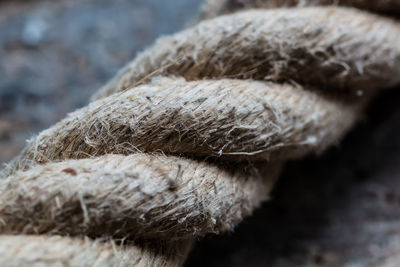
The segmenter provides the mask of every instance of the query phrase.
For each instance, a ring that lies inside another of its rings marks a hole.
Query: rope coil
[[[146,249],[134,243],[131,249],[143,252],[128,256],[127,264],[142,259],[140,264],[174,266],[182,263],[194,238],[207,234],[231,230],[266,199],[284,161],[320,152],[337,142],[359,119],[363,109],[379,90],[400,84],[400,24],[393,20],[354,9],[331,7],[304,8],[267,10],[251,10],[210,19],[174,35],[162,38],[128,65],[94,97],[89,105],[68,115],[65,119],[33,138],[21,154],[2,171],[0,183],[0,229],[5,243],[33,242],[38,247],[47,238],[23,235],[51,235],[138,240],[149,240],[156,244],[165,240],[176,241],[165,253],[152,253],[152,261],[148,260]],[[235,11],[239,1],[215,1],[208,4],[204,18]],[[47,241],[69,247],[83,258],[87,250],[79,251],[80,242],[66,237],[53,237]],[[299,1],[244,1],[246,7],[274,7],[299,4]],[[375,10],[378,6],[361,1],[345,1],[345,4]],[[379,11],[385,11],[389,5],[396,11],[399,4],[394,0],[380,6]],[[310,1],[306,4],[329,4],[329,1]],[[103,265],[115,266],[115,262],[103,261]],[[87,245],[94,252],[97,246]],[[18,255],[23,263],[25,256]]]

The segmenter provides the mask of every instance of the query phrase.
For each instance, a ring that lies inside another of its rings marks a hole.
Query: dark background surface
[[[190,258],[187,266],[394,266],[400,266],[400,218],[400,108],[398,104],[400,99],[400,90],[393,89],[382,94],[369,109],[363,122],[336,147],[330,149],[321,157],[312,157],[299,161],[288,163],[272,195],[272,200],[256,211],[254,215],[243,222],[234,233],[227,236],[208,237],[200,243]]]
[[[312,157],[299,161],[288,163],[283,174],[272,195],[272,199],[241,224],[234,233],[217,236],[209,236],[199,243],[190,256],[187,266],[295,266],[303,265],[354,266],[379,265],[385,261],[394,262],[394,257],[400,250],[400,124],[399,87],[383,93],[367,112],[364,121],[339,144],[320,157]],[[89,97],[109,79],[139,51],[152,43],[159,35],[171,33],[183,28],[194,19],[201,4],[201,0],[68,0],[46,1],[37,0],[21,1],[0,1],[0,163],[7,162],[21,150],[26,139],[64,117],[67,113],[88,103]]]

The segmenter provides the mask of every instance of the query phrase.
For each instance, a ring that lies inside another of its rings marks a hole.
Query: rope
[[[242,10],[256,8],[264,8],[292,7],[315,6],[340,5],[360,8],[361,9],[365,9],[381,13],[385,13],[397,15],[400,13],[400,0],[376,0],[372,1],[368,0],[207,0],[202,14],[202,19],[211,18],[223,14],[231,13]]]
[[[187,253],[190,246],[185,248],[179,245],[173,243],[165,244],[160,244],[156,247],[149,244],[143,244],[139,246],[126,245],[122,246],[118,245],[111,241],[107,243],[88,240],[90,239],[74,239],[58,236],[29,236],[25,235],[13,236],[2,235],[0,238],[0,266],[91,266],[95,267],[112,266],[177,266],[182,265],[184,257],[182,257],[183,253]]]
[[[2,171],[0,183],[0,260],[2,267],[13,260],[17,264],[67,262],[72,266],[95,265],[102,266],[129,265],[133,263],[144,266],[176,266],[182,264],[194,239],[207,234],[233,230],[240,221],[266,200],[284,162],[321,151],[337,142],[359,120],[363,110],[379,90],[400,84],[400,24],[394,20],[354,9],[331,7],[299,7],[270,10],[250,10],[209,19],[172,36],[163,37],[129,64],[109,83],[96,94],[89,105],[70,114],[63,120],[31,139],[22,153]],[[205,18],[233,11],[238,1],[216,1],[207,4]],[[349,1],[345,4],[381,11],[397,11],[399,1],[382,1],[382,5],[375,5],[368,1]],[[281,6],[284,1],[244,1],[245,8]],[[329,4],[330,1],[299,1],[304,4]],[[298,1],[287,1],[295,5]]]

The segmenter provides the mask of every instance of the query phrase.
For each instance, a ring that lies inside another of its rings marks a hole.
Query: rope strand
[[[70,114],[66,118],[30,140],[24,151],[0,173],[0,240],[0,263],[6,263],[12,259],[21,264],[67,262],[72,266],[93,265],[111,266],[138,263],[144,266],[174,266],[181,265],[194,239],[210,233],[230,231],[266,199],[285,161],[320,152],[338,142],[357,121],[366,105],[381,90],[400,84],[400,24],[394,20],[354,9],[334,7],[283,8],[274,10],[252,10],[220,16],[244,8],[264,8],[299,5],[324,5],[332,1],[232,1],[209,2],[204,17],[215,17],[174,35],[162,38],[128,65],[94,97],[89,105]],[[342,4],[380,11],[399,10],[399,1],[349,1]],[[123,256],[115,256],[111,240],[97,245],[95,238],[151,242],[151,246],[139,244],[121,246]],[[78,240],[84,236],[93,240]],[[62,235],[53,238],[45,235]]]

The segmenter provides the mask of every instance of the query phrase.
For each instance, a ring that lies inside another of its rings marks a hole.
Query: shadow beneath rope
[[[187,261],[186,266],[297,266],[301,265],[322,266],[338,266],[356,264],[362,266],[381,263],[384,258],[400,251],[400,190],[400,151],[400,90],[390,90],[383,93],[370,107],[364,120],[337,146],[318,158],[312,157],[302,160],[288,163],[282,176],[272,193],[272,200],[265,204],[239,226],[234,233],[220,236],[210,236],[199,242]]]

